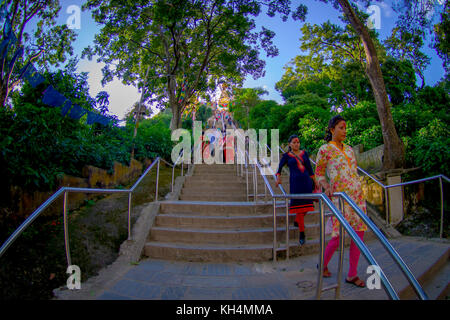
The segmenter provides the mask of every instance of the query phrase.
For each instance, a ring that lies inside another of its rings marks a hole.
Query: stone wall
[[[29,215],[50,197],[54,193],[62,187],[97,188],[101,189],[112,188],[121,185],[127,185],[140,176],[147,167],[151,164],[151,160],[146,159],[143,163],[133,159],[129,166],[116,162],[114,164],[114,170],[112,174],[103,169],[88,165],[82,169],[82,177],[76,177],[68,175],[63,175],[58,182],[58,186],[54,191],[42,192],[37,191],[32,193],[27,192],[16,186],[11,187],[10,192],[10,196],[14,207],[13,211],[17,218],[21,220]],[[68,210],[78,208],[85,200],[92,199],[100,195],[99,194],[69,193]],[[44,215],[62,215],[63,209],[63,197],[61,197],[41,213]]]
[[[380,171],[382,167],[382,162],[384,151],[384,145],[381,145],[365,152],[364,153],[362,145],[358,145],[353,147],[358,164],[361,168],[367,171],[375,172],[376,171]]]

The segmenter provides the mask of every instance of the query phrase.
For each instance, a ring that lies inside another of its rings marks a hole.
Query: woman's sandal
[[[328,278],[332,276],[327,267],[324,267],[323,272],[323,276],[324,278]],[[319,269],[319,267],[320,266],[316,265],[316,268]]]
[[[348,280],[347,277],[345,280],[346,282],[354,285],[361,288],[365,287],[365,283],[356,276],[352,280]]]

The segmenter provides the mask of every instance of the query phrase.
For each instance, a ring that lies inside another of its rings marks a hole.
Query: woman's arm
[[[287,155],[288,154],[284,153],[280,161],[278,169],[276,174],[277,178],[276,185],[277,186],[280,184],[282,184],[281,177],[281,172],[283,167],[287,162]]]
[[[317,155],[316,162],[315,178],[318,185],[324,189],[324,193],[329,197],[331,196],[331,187],[326,178],[326,170],[328,163],[328,159],[326,150],[326,145],[323,145],[319,150]]]
[[[316,181],[314,172],[312,168],[310,159],[307,152],[305,151],[303,156],[304,158],[304,163],[307,171],[309,175],[313,182],[313,191],[318,188],[318,185]]]

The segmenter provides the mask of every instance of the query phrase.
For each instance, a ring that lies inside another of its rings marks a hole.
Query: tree
[[[25,72],[25,67],[33,62],[47,70],[50,66],[58,66],[66,60],[66,54],[72,54],[73,50],[70,43],[75,40],[75,33],[65,25],[56,25],[56,20],[60,9],[59,0],[42,0],[38,1],[26,0],[10,0],[1,2],[0,9],[5,21],[0,21],[3,25],[3,36],[0,55],[0,101],[1,107],[4,107],[8,96],[20,83]],[[25,32],[25,28],[32,19],[37,19],[37,28],[32,35]]]
[[[269,57],[277,55],[277,50],[272,44],[273,32],[265,28],[255,33],[255,24],[252,18],[260,14],[263,1],[231,0],[210,0],[206,1],[190,0],[162,0],[125,2],[89,0],[84,7],[90,9],[96,22],[103,25],[100,34],[96,35],[94,48],[90,48],[83,53],[90,57],[99,56],[98,60],[105,63],[103,82],[111,81],[115,75],[126,83],[147,88],[146,99],[153,98],[161,108],[170,107],[173,115],[171,126],[172,130],[180,127],[183,110],[197,93],[212,91],[217,80],[221,79],[230,84],[241,83],[246,75],[252,75],[255,79],[263,75],[265,62],[259,58],[259,50],[264,49]],[[267,13],[271,16],[280,11],[285,21],[290,11],[290,0],[267,2]],[[305,15],[301,8],[294,15],[301,18]],[[145,77],[145,70],[151,65],[150,73]]]
[[[198,109],[196,113],[196,121],[198,121],[202,122],[202,125],[207,122],[207,120],[211,117],[213,113],[212,109],[208,107],[204,104],[202,104]]]
[[[386,170],[403,167],[405,160],[405,151],[403,143],[397,134],[391,112],[389,99],[387,93],[375,44],[369,31],[363,21],[348,0],[319,0],[326,3],[332,3],[336,9],[340,8],[344,14],[346,20],[352,27],[361,40],[364,49],[365,57],[365,72],[371,85],[376,103],[382,131],[384,146],[384,154],[383,169]],[[370,1],[364,1],[367,5]]]
[[[443,66],[446,73],[444,78],[448,80],[449,70],[449,46],[448,35],[450,31],[450,21],[449,23],[450,8],[448,0],[423,0],[419,1],[415,0],[405,0],[401,1],[393,2],[393,9],[399,14],[399,18],[397,22],[397,27],[401,32],[413,35],[419,35],[425,40],[428,33],[435,35],[430,46],[434,48],[443,61]],[[439,23],[435,21],[440,18]]]
[[[230,110],[233,114],[233,118],[241,124],[243,128],[250,129],[250,112],[252,108],[262,101],[261,96],[268,93],[267,91],[261,88],[236,88],[233,95],[234,96],[233,103]]]
[[[448,0],[446,0],[444,5],[444,9],[441,15],[441,21],[434,25],[435,40],[433,46],[443,61],[443,65],[445,69],[446,73],[446,78],[448,79],[450,72],[450,42],[449,38],[450,30],[450,6]]]
[[[321,25],[313,25],[305,24],[302,28],[301,49],[308,52],[308,55],[296,60],[297,69],[304,74],[301,78],[308,80],[315,80],[328,88],[327,97],[329,102],[335,109],[354,106],[361,100],[367,100],[368,91],[370,87],[364,72],[365,61],[364,56],[364,50],[359,36],[353,30],[349,25],[343,28],[327,21]],[[382,51],[379,45],[377,45],[377,51]]]
[[[109,107],[109,94],[105,91],[100,91],[96,96],[96,98],[95,98],[98,109],[100,112],[100,114],[105,115],[109,112],[108,105]]]
[[[425,81],[423,73],[426,68],[430,63],[430,58],[420,50],[423,46],[423,30],[414,34],[399,27],[393,28],[392,34],[384,43],[390,55],[402,61],[407,60],[411,62],[417,75],[420,77],[422,83],[421,88],[425,87]]]

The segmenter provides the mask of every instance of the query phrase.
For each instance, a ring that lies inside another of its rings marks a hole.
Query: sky
[[[107,91],[110,96],[110,113],[115,115],[122,119],[126,113],[140,97],[138,90],[132,86],[127,86],[123,84],[116,78],[104,87],[101,85],[102,75],[101,69],[103,65],[94,60],[81,59],[81,51],[86,47],[93,44],[95,34],[100,30],[100,26],[93,21],[90,12],[80,10],[81,4],[86,1],[60,0],[62,8],[57,23],[67,23],[75,26],[74,31],[78,34],[77,39],[73,44],[74,53],[80,60],[78,67],[78,72],[89,72],[90,95],[94,98],[99,91]],[[296,56],[302,54],[300,47],[300,40],[302,23],[291,19],[285,22],[278,17],[270,18],[263,13],[255,20],[258,30],[263,26],[274,31],[276,35],[273,40],[279,51],[279,56],[269,59],[262,51],[261,56],[266,62],[266,72],[264,77],[255,80],[250,76],[245,79],[244,86],[249,88],[262,87],[270,93],[262,98],[269,100],[274,100],[281,104],[283,100],[280,94],[275,89],[275,85],[281,78],[284,73],[284,67]],[[369,13],[375,20],[375,27],[380,35],[379,39],[384,40],[389,36],[396,19],[396,15],[389,5],[389,0],[383,2],[373,2],[377,6]],[[330,5],[317,1],[309,0],[308,5],[308,14],[306,22],[312,24],[320,24],[329,20],[334,23],[340,24],[339,17],[340,13]],[[441,60],[434,50],[425,45],[422,50],[433,60],[424,73],[426,85],[433,85],[443,77],[444,73]],[[79,11],[79,19],[74,19]],[[294,5],[299,1],[293,0]]]

